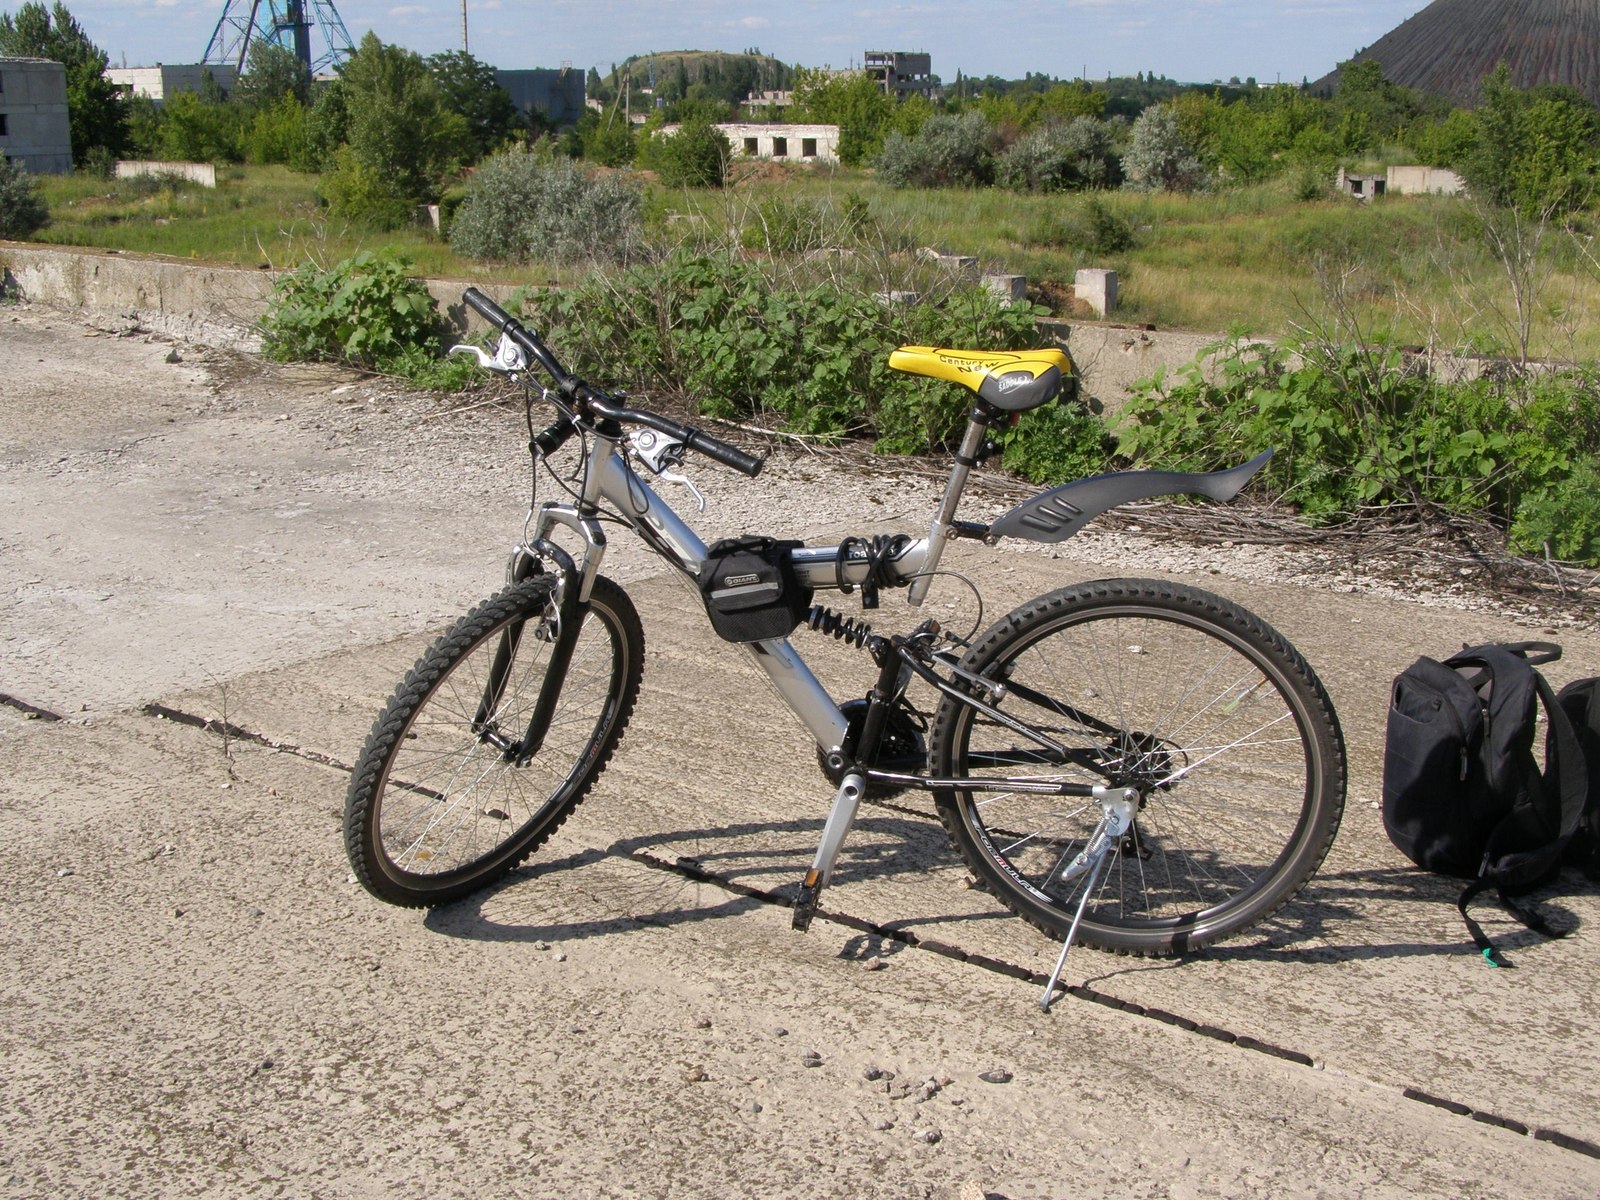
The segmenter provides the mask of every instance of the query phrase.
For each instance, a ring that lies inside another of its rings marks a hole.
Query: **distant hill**
[[[1524,88],[1551,83],[1570,85],[1600,105],[1600,0],[1436,0],[1356,56],[1356,60],[1378,60],[1390,82],[1444,96],[1458,106],[1473,106],[1479,99],[1481,82],[1502,60],[1509,65],[1513,84]],[[1338,86],[1337,70],[1312,84],[1312,91],[1326,95]]]

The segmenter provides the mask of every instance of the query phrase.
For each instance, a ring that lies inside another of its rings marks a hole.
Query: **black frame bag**
[[[1575,731],[1550,686],[1534,667],[1560,658],[1561,648],[1548,642],[1471,646],[1441,663],[1424,656],[1394,680],[1386,734],[1382,818],[1391,841],[1415,864],[1427,870],[1472,880],[1458,901],[1458,909],[1483,956],[1493,965],[1506,965],[1466,908],[1480,892],[1494,887],[1507,910],[1527,927],[1556,936],[1537,913],[1510,901],[1509,895],[1532,888],[1555,874],[1583,813],[1588,791],[1587,771]],[[1542,706],[1548,718],[1543,770],[1534,752],[1537,710]]]
[[[790,560],[790,551],[805,544],[799,541],[782,541],[754,535],[721,540],[710,547],[698,583],[711,622],[718,635],[729,642],[744,643],[787,636],[800,622],[812,604],[813,590],[801,584]]]

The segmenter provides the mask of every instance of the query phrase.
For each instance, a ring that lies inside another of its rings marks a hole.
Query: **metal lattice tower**
[[[231,66],[242,75],[250,46],[257,41],[267,41],[292,51],[313,77],[332,68],[355,50],[332,0],[225,0],[223,12],[204,54],[203,63]],[[314,25],[321,33],[322,54],[313,58],[311,29]]]

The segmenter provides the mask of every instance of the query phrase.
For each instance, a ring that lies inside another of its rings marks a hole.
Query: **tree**
[[[631,123],[619,112],[614,109],[603,114],[589,113],[579,122],[583,156],[590,161],[607,167],[621,167],[631,164],[636,154],[636,145]]]
[[[202,162],[238,162],[244,157],[245,111],[236,105],[208,101],[196,92],[180,92],[168,98],[164,105],[159,141],[162,157],[179,161]]]
[[[307,133],[308,110],[296,101],[292,93],[285,93],[275,105],[257,112],[245,134],[244,145],[246,159],[253,164],[300,164],[306,159],[308,146]]]
[[[370,31],[342,68],[338,85],[346,115],[345,146],[335,157],[334,175],[348,173],[349,179],[323,179],[324,192],[335,209],[390,229],[400,222],[399,214],[438,195],[439,178],[463,158],[470,133],[465,118],[447,109],[436,80],[420,56],[399,46],[385,45]]]
[[[1231,179],[1247,185],[1272,177],[1278,167],[1273,131],[1263,113],[1246,101],[1240,99],[1221,108],[1217,134],[1217,155],[1222,167]]]
[[[1529,217],[1548,212],[1565,212],[1591,199],[1600,170],[1600,113],[1580,95],[1568,88],[1546,87],[1523,92],[1511,83],[1509,70],[1503,63],[1484,80],[1482,101],[1478,109],[1476,145],[1459,166],[1473,195],[1489,204],[1516,209]]]
[[[290,96],[302,106],[310,102],[311,80],[307,69],[294,52],[285,47],[257,38],[250,44],[244,73],[239,80],[234,93],[235,100],[254,113],[276,107],[285,96]]]
[[[1341,65],[1339,87],[1331,102],[1332,124],[1344,128],[1341,137],[1347,154],[1358,154],[1379,144],[1393,141],[1407,122],[1421,107],[1415,96],[1384,78],[1382,65],[1375,60],[1351,61]],[[1367,138],[1363,144],[1355,144],[1357,135]]]
[[[427,61],[446,109],[462,117],[467,125],[466,156],[471,162],[479,160],[525,132],[526,127],[510,94],[496,82],[495,68],[464,51],[449,51],[431,56]]]
[[[301,158],[290,163],[297,169],[309,172],[331,171],[337,151],[348,140],[349,114],[346,90],[340,80],[336,79],[319,87],[315,101],[306,114],[304,154]]]
[[[837,75],[818,70],[803,70],[796,73],[794,90],[794,119],[836,125],[840,128],[839,153],[841,163],[847,166],[861,166],[882,149],[891,130],[895,104],[875,81],[864,74]]]
[[[42,2],[31,0],[12,14],[0,15],[0,56],[35,57],[61,62],[65,66],[69,123],[74,164],[82,166],[94,151],[112,159],[124,151],[128,137],[126,111],[118,89],[103,77],[108,58],[89,38],[60,0],[48,11]]]

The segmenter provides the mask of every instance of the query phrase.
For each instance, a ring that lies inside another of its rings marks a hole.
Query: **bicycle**
[[[892,367],[968,387],[974,406],[927,537],[853,537],[828,548],[756,537],[705,544],[644,477],[694,485],[677,471],[690,451],[754,477],[764,462],[696,428],[625,403],[567,372],[539,337],[474,288],[463,299],[499,332],[495,351],[454,347],[522,384],[534,472],[574,436],[582,450],[567,502],[536,500],[507,568],[507,587],[466,613],[421,656],[377,717],[352,775],[344,815],[344,844],[358,880],[378,899],[406,907],[452,903],[503,877],[546,841],[586,795],[616,750],[642,683],[644,629],[628,593],[600,573],[607,544],[603,521],[627,526],[700,592],[717,633],[744,648],[813,737],[834,797],[814,859],[793,897],[793,927],[807,929],[860,804],[871,793],[930,791],[940,820],[975,878],[1013,912],[1064,944],[1040,1003],[1047,1008],[1073,943],[1147,956],[1192,951],[1255,926],[1296,894],[1326,857],[1344,808],[1345,748],[1335,711],[1316,673],[1278,631],[1229,600],[1187,586],[1147,579],[1112,579],[1066,587],[1029,600],[975,637],[923,620],[906,634],[886,635],[813,601],[816,590],[861,591],[864,608],[876,608],[881,590],[904,587],[911,607],[922,605],[951,539],[1063,541],[1104,511],[1134,500],[1182,493],[1231,500],[1272,454],[1217,473],[1117,472],[1044,490],[986,525],[955,517],[970,472],[994,452],[993,425],[1075,392],[1075,369],[1065,351],[975,352],[903,346],[890,356]],[[789,634],[806,625],[870,653],[878,674],[867,696],[837,704],[797,653]],[[907,697],[914,679],[938,696],[931,719]],[[535,402],[553,406],[555,421],[535,432]],[[576,539],[576,557],[554,538]],[[554,386],[533,382],[535,364]]]

